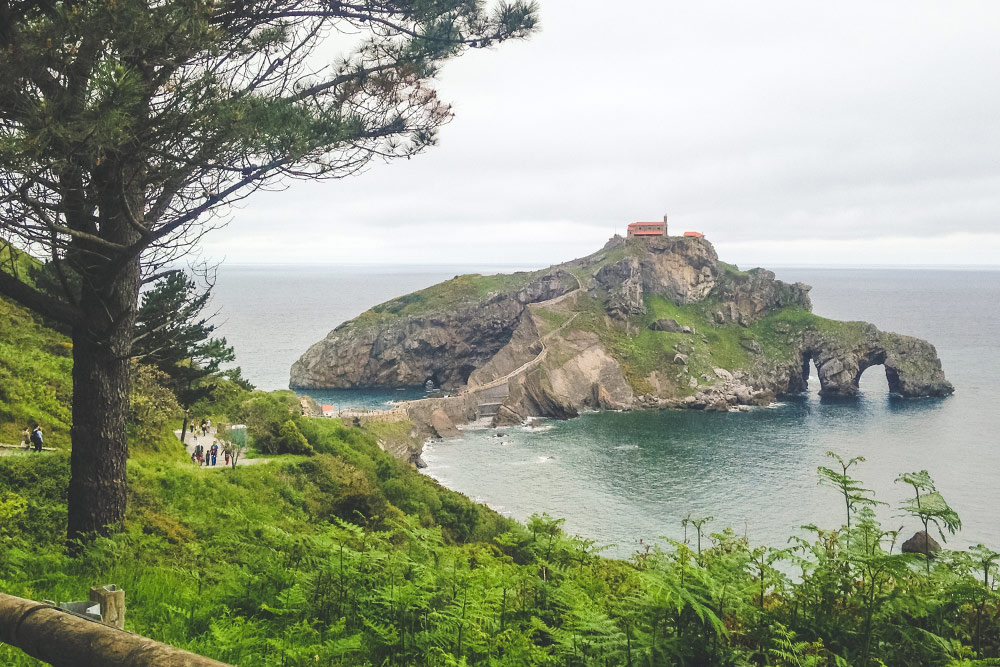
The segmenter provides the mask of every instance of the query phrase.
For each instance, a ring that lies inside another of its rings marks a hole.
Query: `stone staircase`
[[[509,388],[506,381],[501,384],[494,384],[486,388],[476,392],[477,406],[477,418],[493,417],[498,414],[500,407],[509,394]]]

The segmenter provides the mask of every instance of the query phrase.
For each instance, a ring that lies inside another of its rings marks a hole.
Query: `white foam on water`
[[[456,428],[461,431],[483,431],[491,428],[491,417],[485,417],[466,424],[458,425]]]
[[[554,428],[550,423],[546,425],[537,426],[525,425],[520,427],[520,430],[525,432],[534,433],[543,432],[551,430]]]

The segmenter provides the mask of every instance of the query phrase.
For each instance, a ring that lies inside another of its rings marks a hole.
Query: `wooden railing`
[[[0,641],[20,649],[28,655],[58,667],[230,667],[223,663],[172,647],[168,645],[73,614],[51,605],[0,593]]]

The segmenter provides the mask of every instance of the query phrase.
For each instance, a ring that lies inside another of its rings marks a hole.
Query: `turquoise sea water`
[[[459,439],[433,443],[426,450],[427,473],[449,486],[518,519],[539,511],[566,518],[566,530],[615,546],[609,553],[626,556],[639,542],[681,536],[682,517],[714,515],[713,531],[729,526],[757,543],[780,544],[806,522],[835,527],[843,520],[836,492],[817,485],[816,466],[826,464],[825,451],[868,458],[856,474],[884,500],[896,506],[906,490],[892,482],[900,472],[927,468],[966,526],[950,543],[960,546],[982,542],[1000,549],[1000,438],[997,425],[1000,360],[1000,271],[837,269],[778,269],[778,278],[811,284],[815,313],[834,318],[869,320],[884,329],[926,338],[936,345],[957,394],[947,399],[903,400],[889,397],[882,367],[871,367],[862,378],[862,394],[856,401],[820,401],[815,381],[806,395],[786,398],[778,405],[745,413],[715,414],[679,412],[589,414],[566,422],[543,420],[529,426],[500,430],[469,430]],[[248,376],[266,388],[287,386],[288,368],[301,352],[339,323],[378,302],[454,275],[455,270],[363,271],[252,269],[223,269],[215,297],[227,320],[223,328]],[[333,395],[330,400],[367,406],[394,398],[393,391]],[[887,526],[912,532],[917,526],[890,507],[879,511]],[[263,328],[239,324],[256,318],[270,322],[273,309],[282,310],[281,326]],[[295,284],[310,293],[306,304],[287,299]]]

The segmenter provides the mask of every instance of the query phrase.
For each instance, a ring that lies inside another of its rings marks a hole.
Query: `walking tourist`
[[[42,427],[39,423],[32,432],[30,437],[31,441],[34,445],[34,451],[38,452],[42,452],[43,442],[43,432]]]

